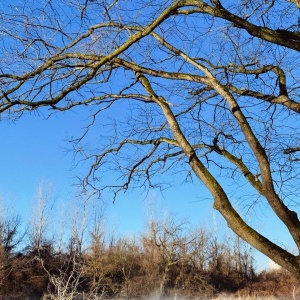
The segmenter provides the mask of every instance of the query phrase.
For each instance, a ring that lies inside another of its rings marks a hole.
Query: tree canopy
[[[179,1],[78,0],[42,1],[38,3],[28,0],[21,3],[12,1],[9,7],[2,7],[0,13],[0,106],[1,120],[21,118],[23,114],[43,110],[52,113],[84,107],[90,114],[90,120],[81,137],[71,140],[76,156],[89,164],[89,170],[81,182],[85,188],[90,187],[98,191],[109,187],[115,194],[136,185],[147,187],[159,186],[161,182],[154,179],[160,174],[165,174],[164,181],[172,183],[171,174],[180,170],[189,178],[197,177],[211,193],[214,206],[223,216],[232,230],[251,245],[300,278],[300,253],[293,254],[252,228],[239,213],[233,199],[246,197],[249,210],[257,203],[267,203],[287,228],[296,245],[300,250],[300,222],[298,217],[299,147],[299,54],[300,46],[299,1],[216,1],[183,0]],[[107,171],[115,172],[117,181],[101,186],[101,180]],[[94,144],[88,148],[84,142],[89,133],[94,135]],[[101,124],[106,126],[105,133],[98,132]]]

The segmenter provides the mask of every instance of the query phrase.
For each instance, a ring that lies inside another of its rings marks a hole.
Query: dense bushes
[[[186,224],[170,221],[151,221],[146,232],[136,239],[107,237],[104,231],[89,230],[89,242],[78,245],[82,240],[71,234],[64,249],[58,248],[55,239],[51,240],[41,237],[40,242],[26,245],[22,251],[13,251],[18,248],[1,247],[0,292],[3,299],[24,299],[28,297],[39,299],[44,295],[60,296],[60,299],[72,299],[79,294],[124,298],[137,298],[154,293],[160,296],[165,296],[176,293],[184,297],[212,296],[221,292],[229,292],[246,291],[251,286],[255,286],[260,279],[268,283],[269,277],[255,274],[251,253],[248,247],[237,237],[226,238],[220,241],[207,230],[200,228],[193,231],[185,230]],[[15,238],[20,238],[15,227]],[[29,243],[36,239],[27,239]]]

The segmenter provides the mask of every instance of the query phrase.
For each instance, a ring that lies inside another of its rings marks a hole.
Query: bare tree
[[[4,220],[0,222],[0,243],[1,247],[5,253],[10,253],[15,250],[17,246],[21,243],[24,237],[25,233],[21,233],[21,220],[20,216],[16,215],[16,216],[7,217],[3,219]]]
[[[37,197],[33,205],[33,210],[32,216],[29,227],[28,234],[30,241],[29,251],[38,256],[51,251],[53,244],[53,239],[50,235],[51,224],[53,224],[51,219],[54,206],[54,199],[49,185],[41,183],[38,188]]]
[[[196,228],[192,233],[190,238],[191,240],[191,244],[190,242],[188,251],[189,255],[189,259],[191,263],[192,267],[202,272],[207,270],[207,266],[209,257],[209,244],[210,234],[208,230],[204,228],[200,227],[201,228]]]
[[[185,228],[185,222],[177,222],[173,219],[169,217],[168,219],[156,221],[151,220],[149,226],[149,231],[147,235],[143,237],[143,246],[149,258],[148,258],[151,263],[157,265],[158,272],[157,276],[159,276],[158,296],[161,297],[165,296],[169,283],[175,281],[171,279],[172,275],[172,266],[177,266],[184,257],[185,248],[189,242],[185,241],[183,237],[183,232]],[[176,274],[178,268],[173,270]]]
[[[44,296],[54,300],[71,300],[75,298],[81,294],[78,290],[81,283],[82,278],[81,278],[83,270],[82,265],[77,261],[75,256],[74,256],[64,262],[68,265],[66,266],[62,266],[58,269],[58,273],[54,273],[49,271],[45,264],[43,259],[38,257],[36,259],[38,260],[48,277],[49,283],[48,287],[49,293]]]
[[[14,253],[18,245],[24,240],[25,232],[21,233],[21,220],[19,216],[5,216],[1,211],[2,217],[1,215],[0,228],[0,262],[1,260],[0,267],[0,292],[6,286],[10,276],[13,271],[13,264],[12,262],[14,257]]]
[[[34,111],[49,114],[81,106],[89,111],[91,119],[82,135],[71,142],[78,159],[89,163],[90,167],[81,182],[84,188],[92,187],[96,192],[108,187],[116,193],[134,186],[147,187],[160,186],[164,173],[181,170],[190,178],[196,177],[203,182],[212,195],[214,208],[220,212],[234,232],[254,247],[300,278],[300,264],[299,253],[293,254],[261,233],[244,219],[232,199],[240,199],[250,211],[255,211],[255,204],[262,203],[272,209],[288,230],[296,245],[300,250],[300,222],[297,214],[299,173],[299,54],[300,46],[298,1],[205,1],[186,0],[172,1],[139,1],[135,3],[124,1],[86,1],[64,0],[59,1],[42,1],[33,5],[30,1],[14,2],[1,10],[0,91],[0,117],[18,119],[25,113]],[[96,129],[105,124],[106,131],[96,141]],[[94,136],[94,147],[86,148],[84,140]],[[106,182],[107,173],[112,174],[112,184]],[[115,111],[125,111],[121,115]],[[102,187],[100,179],[105,179]]]
[[[84,273],[89,279],[90,290],[96,293],[101,294],[105,294],[106,284],[106,277],[109,271],[108,267],[109,263],[107,259],[106,235],[103,218],[104,213],[103,206],[101,210],[101,208],[97,205],[93,207],[91,216],[92,220],[92,225],[89,231],[90,238],[90,242],[84,258],[84,264],[85,268]]]

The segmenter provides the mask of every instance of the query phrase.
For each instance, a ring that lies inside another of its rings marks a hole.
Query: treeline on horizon
[[[222,293],[233,293],[240,295],[280,296],[289,298],[297,292],[296,280],[285,271],[259,272],[255,271],[255,262],[251,252],[251,248],[238,237],[232,234],[221,238],[210,230],[203,227],[191,229],[185,221],[177,220],[169,216],[163,219],[151,219],[146,230],[137,237],[119,237],[103,227],[103,213],[94,208],[91,214],[87,214],[86,202],[81,208],[81,212],[70,222],[65,222],[64,234],[50,235],[46,233],[50,225],[56,223],[58,219],[50,219],[48,208],[52,207],[40,190],[35,213],[27,227],[21,224],[21,218],[15,215],[3,216],[0,221],[0,299],[98,299],[102,298],[137,299],[154,294],[158,297],[177,295],[184,299],[211,298]],[[71,215],[65,214],[65,220]]]

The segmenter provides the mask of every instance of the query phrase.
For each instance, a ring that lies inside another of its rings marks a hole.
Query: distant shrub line
[[[249,248],[237,237],[231,237],[221,241],[202,228],[187,232],[183,231],[185,224],[172,221],[165,222],[151,221],[146,232],[138,238],[121,238],[107,237],[103,231],[93,230],[89,231],[89,242],[84,245],[77,232],[73,230],[63,249],[57,247],[57,241],[44,239],[43,236],[32,236],[22,251],[17,251],[17,245],[24,241],[25,235],[18,234],[19,219],[15,218],[2,224],[0,279],[0,299],[84,299],[96,299],[100,298],[139,299],[155,293],[159,297],[164,297],[176,294],[183,298],[195,299],[210,298],[225,292],[238,295],[259,295],[266,296],[271,295],[286,296],[291,299],[291,291],[297,293],[295,280],[284,271],[256,273],[254,266],[254,261]]]

